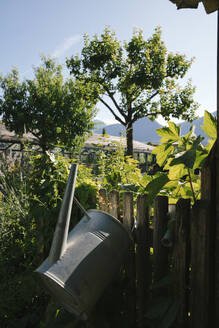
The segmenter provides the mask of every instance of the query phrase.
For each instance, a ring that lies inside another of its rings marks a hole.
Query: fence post
[[[205,201],[197,201],[192,209],[191,232],[191,326],[195,328],[204,328],[213,327],[210,322],[211,318],[212,305],[210,302],[210,283],[211,285],[210,276],[210,260],[211,254],[210,247],[210,221],[209,216],[210,210],[209,201]]]
[[[130,245],[130,250],[128,256],[127,261],[125,265],[125,270],[128,283],[127,284],[127,314],[128,318],[129,326],[130,327],[134,328],[136,324],[136,280],[135,259],[135,255],[134,244]],[[123,195],[123,223],[126,228],[131,232],[132,228],[134,224],[134,220],[133,199],[133,193],[129,192],[125,192]]]
[[[153,242],[153,262],[154,280],[155,282],[166,276],[168,272],[168,248],[164,247],[161,242],[161,240],[165,233],[167,229],[167,223],[168,219],[167,215],[168,211],[168,197],[164,196],[158,196],[155,198],[154,207],[154,219]]]
[[[188,293],[189,275],[190,253],[190,199],[179,199],[176,205],[175,222],[175,234],[174,239],[173,260],[174,270],[174,293],[175,301],[179,303],[177,317],[176,319],[177,327],[182,328],[188,327],[188,316],[189,308],[188,299],[189,301]]]
[[[149,295],[149,287],[151,283],[151,271],[150,267],[151,267],[150,257],[149,234],[149,209],[146,202],[147,196],[145,195],[139,195],[137,199],[137,224],[136,237],[137,241],[136,250],[136,265],[137,287],[137,294],[138,316],[138,327],[144,327],[144,316],[145,306],[147,302]]]
[[[115,218],[120,219],[120,207],[119,192],[115,190],[112,190],[109,194],[109,211],[110,215],[114,216]]]
[[[103,212],[108,212],[108,200],[107,193],[106,189],[100,189],[99,192],[99,204],[100,210],[105,211]]]

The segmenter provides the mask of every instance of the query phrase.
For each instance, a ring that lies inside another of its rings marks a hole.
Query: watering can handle
[[[74,200],[75,202],[81,210],[90,221],[91,218],[88,213],[78,200],[74,195]]]

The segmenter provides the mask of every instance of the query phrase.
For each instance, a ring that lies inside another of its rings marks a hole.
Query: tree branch
[[[149,100],[149,101],[153,99],[159,92],[159,90],[155,91],[157,92],[153,92],[155,93],[151,95],[147,100]]]
[[[117,120],[123,125],[125,125],[125,121],[124,123],[121,118],[115,114],[115,113],[112,109],[102,98],[98,97],[99,100],[108,108],[115,118]]]
[[[127,117],[120,108],[112,94],[108,88],[104,85],[102,85],[103,87],[106,91],[108,95],[112,101],[116,108],[119,112],[124,118],[128,118]]]
[[[158,90],[152,94],[148,99],[145,100],[150,101],[159,93],[159,92]],[[132,102],[133,102],[141,95],[141,91],[139,94],[140,95],[138,95],[134,98],[132,98]]]
[[[145,100],[145,105],[146,107],[146,103],[152,100],[159,92],[158,89],[157,91],[153,93],[150,97]],[[133,116],[132,123],[133,123],[137,120],[139,119],[138,114],[138,108],[135,108],[135,113],[137,113]],[[157,112],[153,113],[149,113],[146,115],[144,116],[156,116],[160,114],[161,114],[161,112],[159,113],[160,112]]]

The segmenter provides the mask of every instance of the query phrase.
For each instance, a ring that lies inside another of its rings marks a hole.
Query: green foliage
[[[205,111],[204,116],[204,125],[202,127],[203,131],[205,132],[207,136],[215,140],[217,137],[217,118],[207,111]]]
[[[14,70],[5,77],[0,77],[1,96],[0,97],[0,112],[3,122],[10,131],[15,131],[17,134],[22,135],[27,132],[31,132],[36,138],[43,151],[53,148],[56,145],[64,145],[66,148],[71,149],[79,146],[84,139],[85,134],[90,131],[93,126],[92,120],[95,113],[94,106],[96,102],[96,91],[94,87],[88,83],[85,85],[80,82],[69,79],[64,80],[62,73],[62,66],[57,64],[54,59],[42,57],[42,64],[34,69],[34,77],[32,80],[28,79],[20,82],[18,70]]]
[[[28,179],[26,173],[27,167],[23,168],[17,163],[6,161],[1,157],[0,194],[0,241],[1,245],[0,252],[0,291],[1,295],[0,302],[0,317],[1,327],[8,328],[19,327],[23,328],[25,327],[34,326],[42,315],[47,302],[47,298],[34,281],[32,272],[36,267],[37,263],[38,233],[35,219],[29,215],[31,204],[30,206]]]
[[[115,189],[117,190],[121,189],[122,186],[126,184],[136,184],[136,182],[141,180],[141,174],[138,168],[138,163],[139,162],[128,156],[125,156],[124,150],[119,143],[113,143],[115,150],[108,153],[101,151],[99,152],[97,161],[99,177],[99,183],[105,188],[109,190]]]
[[[31,156],[29,160],[29,179],[28,177],[30,206],[29,215],[35,220],[39,233],[39,237],[41,245],[38,254],[41,259],[47,257],[50,247],[51,239],[53,234],[65,188],[69,172],[69,160],[62,157],[56,157],[47,151],[45,154],[35,155]]]
[[[92,173],[92,169],[86,167],[86,166],[82,164],[80,165],[79,165],[75,191],[75,197],[78,199],[85,210],[91,209],[95,209],[97,204],[97,199],[98,185],[94,178],[93,174]],[[76,204],[73,204],[72,217],[72,222],[74,226],[84,215],[84,213],[80,210]]]
[[[49,301],[49,297],[34,279],[33,272],[48,255],[64,192],[69,172],[70,161],[67,159],[47,152],[39,155],[32,155],[25,160],[22,166],[14,161],[5,160],[1,159],[0,176],[0,241],[1,245],[0,252],[0,317],[1,327],[8,328],[19,327],[23,328],[28,327],[39,327],[40,321],[44,322],[45,313]],[[96,208],[96,195],[97,187],[95,183],[92,179],[92,175],[89,169],[80,165],[75,193],[85,208]],[[74,204],[72,216],[72,226],[76,224],[81,218],[82,214]]]
[[[217,129],[216,124],[216,120],[213,115],[206,111],[204,118],[204,124],[203,129],[212,139],[205,148],[201,143],[203,138],[194,134],[194,127],[191,127],[189,133],[184,136],[180,136],[180,127],[170,121],[167,126],[157,130],[158,133],[161,137],[161,144],[156,147],[153,152],[157,157],[157,164],[163,168],[164,172],[156,174],[152,182],[144,189],[151,195],[151,199],[158,193],[169,196],[173,199],[184,198],[192,198],[194,202],[200,195],[200,180],[198,172],[201,168],[216,138],[216,133]]]
[[[152,179],[146,186],[145,190],[144,191],[148,193],[147,201],[150,203],[151,203],[160,191],[165,184],[169,181],[168,176],[164,173],[157,173],[156,178],[157,179]]]
[[[72,75],[78,80],[85,84],[89,83],[93,84],[98,92],[98,100],[114,115],[115,119],[126,127],[127,141],[127,154],[131,156],[133,151],[132,138],[132,126],[135,121],[146,116],[153,120],[160,114],[168,120],[172,117],[180,118],[191,121],[194,117],[198,105],[193,99],[193,95],[195,90],[190,81],[183,87],[180,87],[177,81],[185,76],[192,63],[193,59],[189,60],[183,55],[179,54],[168,53],[164,43],[161,38],[161,30],[158,26],[148,40],[144,39],[142,30],[135,30],[129,42],[120,43],[117,38],[115,33],[108,28],[106,28],[99,38],[96,34],[91,40],[86,34],[84,38],[84,46],[81,52],[81,56],[74,55],[66,61]]]

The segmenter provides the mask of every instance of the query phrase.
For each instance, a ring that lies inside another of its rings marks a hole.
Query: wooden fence
[[[134,201],[132,192],[126,192],[120,195],[116,190],[107,194],[106,190],[102,189],[99,194],[99,203],[100,209],[105,211],[117,218],[132,232],[135,242],[130,250],[125,269],[128,280],[128,289],[126,297],[129,327],[171,327],[184,328],[190,327],[197,328],[214,327],[214,282],[213,250],[211,221],[209,213],[211,212],[210,203],[206,200],[198,201],[191,208],[190,199],[180,199],[175,206],[168,203],[168,198],[164,196],[157,196],[152,209],[147,206],[147,195],[139,195]],[[165,247],[166,243],[163,238],[168,229],[172,236],[172,244],[169,236],[169,247]],[[137,227],[133,233],[133,226]]]

